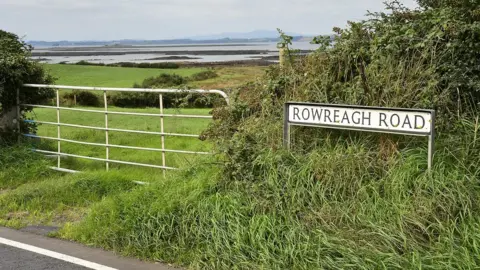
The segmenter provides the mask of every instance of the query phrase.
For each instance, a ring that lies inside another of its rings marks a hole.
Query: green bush
[[[163,94],[163,106],[166,108],[210,108],[218,104],[223,104],[224,102],[223,98],[213,97],[208,95],[185,93],[180,93],[176,94]],[[139,107],[159,107],[159,94],[149,93],[142,93],[120,92],[109,97],[109,104],[120,107],[128,107],[132,108]]]
[[[113,105],[121,107],[159,107],[159,94],[151,93],[141,93],[121,92],[111,97],[110,101]],[[182,88],[182,85],[186,84],[187,80],[180,75],[163,73],[155,77],[146,78],[141,84],[134,83],[133,88],[144,88],[148,89],[157,88]],[[181,102],[180,99],[182,95],[180,94],[164,94],[163,97],[164,105],[166,108],[178,106]]]
[[[110,96],[109,102],[113,105],[119,107],[132,107],[130,108],[139,107],[159,107],[159,99],[158,94],[148,93],[140,93],[124,92],[120,92]],[[164,107],[170,107],[170,101]]]
[[[75,65],[79,65],[94,66],[105,66],[105,64],[103,63],[94,63],[83,60],[80,61],[75,63]]]
[[[137,86],[141,88],[152,88],[173,87],[178,87],[187,83],[187,79],[179,75],[175,74],[173,74],[163,73],[155,77],[149,77],[145,79],[144,80],[140,85],[136,84],[135,86]]]
[[[207,95],[188,93],[178,93],[172,94],[168,93],[163,95],[163,104],[165,108],[178,107],[210,108],[217,104],[223,104],[220,98]],[[116,106],[123,107],[159,107],[159,94],[149,93],[136,93],[122,92],[111,96],[110,103]],[[163,73],[158,76],[146,78],[141,84],[135,83],[133,87],[138,88],[153,89],[151,88],[164,89],[185,89],[188,82],[187,78],[174,74],[167,74]]]
[[[102,103],[103,105],[103,100],[100,99],[102,98],[94,93],[88,91],[84,91],[74,90],[74,91],[66,93],[63,95],[63,99],[70,104],[73,104],[76,97],[76,105],[85,106],[92,106],[96,107],[101,105]]]
[[[53,83],[53,78],[47,74],[43,67],[43,65],[31,60],[30,57],[32,48],[20,39],[17,35],[1,30],[0,31],[0,115],[10,111],[17,103],[17,90],[19,94],[20,103],[37,104],[52,97],[54,92],[50,89],[26,88],[22,85],[26,83],[49,84]],[[32,124],[28,124],[21,122],[21,132],[26,133],[30,132],[34,128]],[[23,107],[20,109],[23,119],[26,112],[32,109]],[[6,136],[12,138],[10,132],[0,134],[0,141],[2,136]]]
[[[208,71],[203,71],[192,75],[189,79],[192,81],[201,81],[216,78],[218,77],[218,74],[213,70],[206,70]]]

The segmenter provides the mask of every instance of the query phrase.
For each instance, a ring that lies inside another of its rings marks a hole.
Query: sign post
[[[428,152],[428,169],[432,169],[433,161],[435,130],[435,110],[411,109],[389,108],[327,104],[290,102],[285,104],[284,115],[284,146],[290,148],[291,139],[290,134],[291,126],[308,126],[348,130],[365,131],[394,134],[429,137]]]

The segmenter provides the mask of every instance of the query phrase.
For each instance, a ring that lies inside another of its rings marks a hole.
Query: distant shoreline
[[[108,49],[106,50],[115,49],[134,49],[157,48],[173,48],[196,47],[231,47],[262,46],[262,44],[254,43],[250,44],[242,43],[238,44],[234,43],[229,44],[182,44],[174,45],[176,44],[166,45],[109,45],[87,46],[54,46],[34,47],[34,51],[46,51],[44,50],[51,51],[94,51],[103,50]]]
[[[197,50],[183,50],[181,51],[116,51],[59,51],[37,52],[32,52],[32,57],[61,57],[84,56],[115,56],[126,55],[145,54],[174,56],[175,55],[266,55],[270,53],[274,53],[279,51],[263,50],[203,50],[205,51]],[[310,52],[309,50],[304,52]]]
[[[262,59],[248,59],[246,60],[223,61],[215,62],[188,62],[184,61],[155,63],[132,63],[134,62],[103,64],[105,63],[97,63],[85,61],[83,64],[77,63],[58,63],[54,65],[69,65],[92,66],[117,67],[130,68],[134,67],[139,68],[148,68],[146,67],[139,67],[143,64],[150,64],[162,66],[166,66],[164,67],[151,67],[153,68],[166,69],[170,69],[171,67],[165,67],[169,64],[176,65],[174,69],[178,68],[187,67],[229,67],[252,66],[268,66],[276,64],[275,59],[268,59],[270,60]],[[134,65],[132,66],[121,66],[119,65],[131,63]],[[42,60],[48,60],[47,58]],[[49,64],[48,62],[44,64]]]
[[[263,60],[274,61],[278,60],[279,51],[274,44],[256,44],[253,46],[243,46],[240,44],[224,44],[216,46],[206,46],[200,45],[195,47],[187,46],[126,46],[86,47],[66,47],[38,49],[32,52],[32,58],[37,59],[42,62],[59,63],[63,62],[74,63],[81,61],[96,63],[112,64],[120,62],[142,63],[165,62],[185,63],[187,62],[191,65],[204,66],[213,63],[216,65],[225,65],[216,63],[219,62],[236,63],[252,63],[255,65],[267,65],[264,63],[258,64],[257,60]],[[299,55],[303,55],[311,53],[317,48],[309,44],[297,44],[301,47],[297,51]]]

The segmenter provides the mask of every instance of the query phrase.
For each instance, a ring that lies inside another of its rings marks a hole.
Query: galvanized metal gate
[[[207,152],[200,152],[175,149],[167,149],[165,146],[165,136],[198,138],[199,134],[190,134],[168,133],[164,133],[164,118],[168,117],[177,118],[196,118],[211,119],[213,116],[198,115],[164,114],[163,99],[162,94],[173,93],[190,93],[213,94],[222,96],[229,105],[229,99],[227,94],[219,90],[212,90],[190,89],[185,90],[175,89],[151,89],[129,88],[115,88],[93,87],[53,85],[29,84],[25,84],[24,87],[37,88],[48,88],[55,89],[56,93],[56,106],[51,106],[32,104],[19,104],[17,108],[23,107],[56,109],[57,121],[53,122],[26,120],[24,121],[41,124],[57,126],[57,137],[51,137],[28,134],[22,134],[26,137],[57,141],[57,152],[38,149],[33,150],[44,154],[57,156],[57,166],[51,168],[63,172],[78,172],[61,167],[61,157],[70,157],[105,162],[106,170],[108,171],[111,163],[130,165],[162,169],[165,173],[165,170],[176,170],[177,168],[166,166],[166,160],[165,153],[191,154],[204,155],[212,154]],[[159,114],[126,112],[111,111],[108,109],[107,92],[125,92],[148,93],[155,93],[159,94]],[[65,107],[60,107],[60,96],[58,92],[62,90],[72,90],[99,91],[103,92],[104,110],[96,110]],[[154,116],[160,118],[160,131],[158,132],[109,128],[108,123],[109,115]],[[139,147],[111,144],[109,142],[109,131],[140,134],[156,135],[161,136],[161,148],[155,148]],[[154,151],[162,153],[162,166],[158,165],[132,162],[110,159],[110,148],[119,148],[143,151]],[[61,110],[68,111],[73,111],[105,114],[105,127],[99,127],[61,123]],[[62,138],[61,127],[69,127],[105,131],[105,143],[94,143],[82,141],[66,139]],[[105,147],[105,158],[98,158],[61,152],[61,142],[65,142],[77,144],[94,146]]]

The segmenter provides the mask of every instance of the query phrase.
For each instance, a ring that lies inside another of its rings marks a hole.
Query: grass
[[[23,184],[34,181],[45,179],[52,175],[52,171],[46,170],[46,166],[48,166],[48,161],[43,159],[41,155],[38,155],[23,146],[3,148],[0,144],[0,165],[2,169],[0,172],[0,194],[6,190],[10,189],[14,189]]]
[[[0,225],[19,228],[29,225],[39,225],[61,226],[67,221],[71,222],[78,221],[85,217],[88,212],[89,208],[93,203],[101,201],[106,196],[112,196],[138,187],[131,179],[131,174],[127,171],[121,172],[117,171],[107,172],[86,173],[73,175],[63,175],[52,172],[49,177],[42,180],[32,181],[8,192],[0,193]]]
[[[62,85],[85,86],[112,87],[132,87],[134,83],[141,83],[145,78],[159,75],[160,73],[177,74],[183,76],[189,76],[204,70],[206,70],[201,68],[166,69],[154,69],[132,68],[113,67],[91,66],[71,65],[51,64],[47,64],[46,67],[54,77],[58,78],[56,84]]]
[[[260,174],[257,182],[223,181],[215,167],[198,166],[147,187],[112,197],[94,205],[85,219],[79,223],[68,223],[59,234],[63,237],[114,250],[123,254],[147,259],[172,262],[195,269],[474,269],[479,265],[480,221],[478,217],[479,187],[478,151],[474,156],[459,156],[445,148],[437,153],[435,165],[431,174],[419,170],[425,163],[425,148],[410,149],[397,159],[379,176],[375,171],[377,153],[359,141],[340,145],[323,141],[323,145],[307,155],[267,150],[254,161]],[[465,150],[473,154],[473,135],[460,138],[441,138],[443,145],[470,145]],[[448,162],[454,157],[458,158],[458,163]]]

